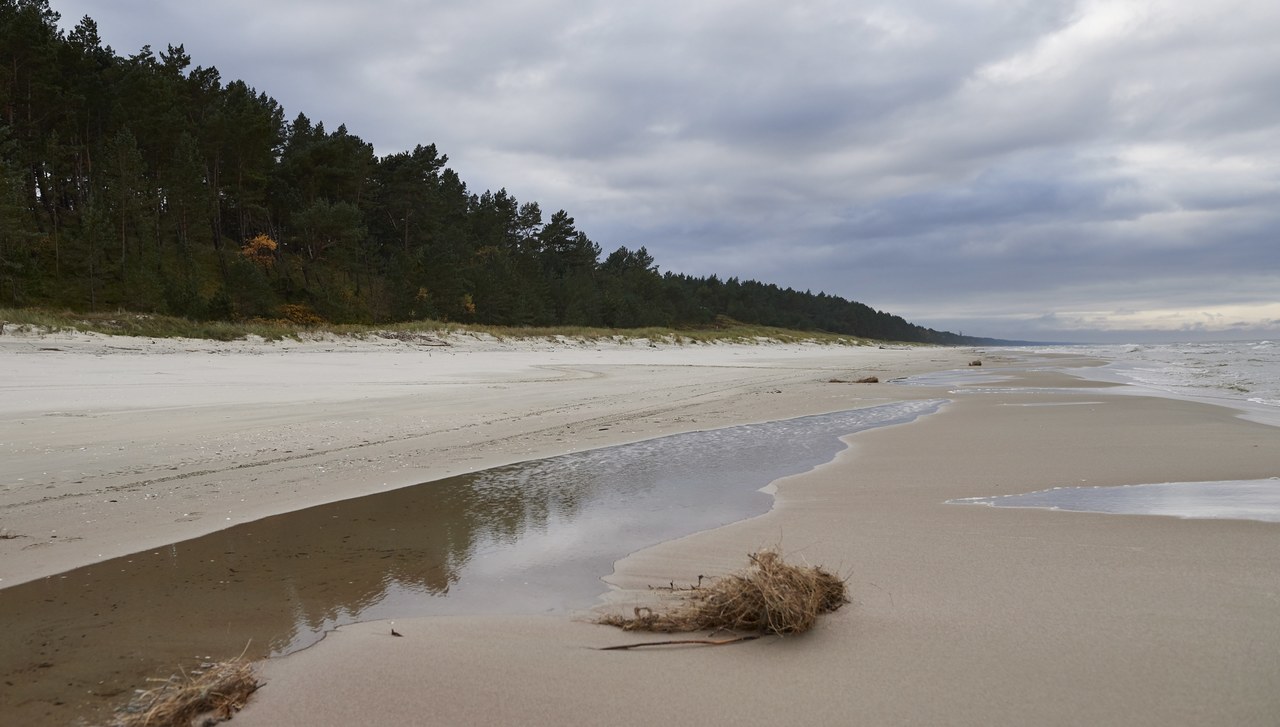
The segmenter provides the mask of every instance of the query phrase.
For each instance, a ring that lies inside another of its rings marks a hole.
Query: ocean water
[[[1100,368],[1072,368],[1069,373],[1092,380],[1130,385],[1145,393],[1211,403],[1241,410],[1249,420],[1280,427],[1280,343],[1266,340],[1214,343],[1099,345],[1078,345],[1037,348],[1035,353],[1058,353],[1092,357],[1109,361]],[[1153,483],[1113,487],[1058,487],[1030,493],[956,499],[949,503],[1138,515],[1161,515],[1185,518],[1241,519],[1280,523],[1280,432],[1277,432],[1277,477],[1261,480],[1237,481]]]
[[[1131,384],[1168,395],[1239,406],[1246,409],[1273,412],[1280,420],[1280,342],[1265,340],[1212,343],[1087,345],[1038,348],[1038,352],[1094,356],[1111,362],[1100,369],[1073,370],[1073,374],[1114,382]]]

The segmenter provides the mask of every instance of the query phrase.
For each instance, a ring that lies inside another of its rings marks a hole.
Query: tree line
[[[120,56],[101,42],[96,24],[88,15],[66,33],[47,0],[0,0],[0,305],[153,311],[199,319],[289,318],[299,322],[386,322],[426,318],[491,324],[630,327],[707,325],[721,316],[748,323],[897,340],[962,343],[976,340],[924,328],[842,297],[786,289],[756,281],[662,273],[646,249],[621,247],[606,255],[564,209],[547,216],[537,202],[520,202],[505,190],[472,193],[433,144],[383,156],[343,125],[332,130],[300,113],[289,119],[278,101],[238,80],[224,82],[216,68],[194,65],[181,45]]]

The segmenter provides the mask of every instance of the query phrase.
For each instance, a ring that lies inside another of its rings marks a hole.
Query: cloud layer
[[[527,2],[370,0],[358,6],[336,1],[169,3],[160,0],[52,1],[68,27],[88,12],[118,54],[183,42],[197,64],[212,65],[331,127],[343,122],[384,154],[435,142],[474,189],[505,187],[519,199],[568,210],[603,248],[648,246],[665,270],[753,278],[850,297],[927,325],[991,336],[1085,341],[1158,329],[1180,336],[1280,335],[1280,119],[1280,4],[1234,0],[1205,4],[1169,0],[830,2],[653,2],[636,5],[591,0]]]

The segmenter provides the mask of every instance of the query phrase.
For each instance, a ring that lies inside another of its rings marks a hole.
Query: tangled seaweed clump
[[[633,617],[609,615],[599,619],[599,623],[616,626],[627,631],[686,632],[708,629],[783,635],[801,633],[813,627],[818,616],[836,610],[849,601],[845,581],[819,567],[794,565],[785,562],[777,552],[766,550],[750,555],[751,565],[747,570],[718,579],[708,586],[698,586],[678,592],[683,598],[669,610],[659,611],[646,607],[635,608]]]
[[[159,687],[139,692],[129,704],[119,710],[110,727],[189,727],[197,718],[205,717],[199,724],[208,725],[227,720],[244,707],[248,699],[261,685],[252,666],[239,658],[214,664],[199,673],[169,676]]]

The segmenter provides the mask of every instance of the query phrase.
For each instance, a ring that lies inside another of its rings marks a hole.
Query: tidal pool
[[[252,658],[289,653],[311,645],[336,626],[359,621],[441,614],[562,612],[592,605],[615,561],[646,546],[765,513],[773,498],[759,490],[779,478],[803,472],[832,459],[845,446],[838,437],[874,427],[904,423],[937,410],[944,400],[903,402],[816,416],[677,435],[523,463],[275,516],[161,548],[103,562],[0,591],[0,713],[8,724],[68,724],[77,719],[98,720],[150,677],[245,653]]]
[[[948,501],[954,504],[976,504],[998,507],[1047,509],[1116,514],[1173,516],[1182,518],[1239,519],[1280,522],[1280,477],[1263,480],[1241,480],[1147,484],[1111,487],[1062,487],[1022,494],[987,497],[964,498]]]

